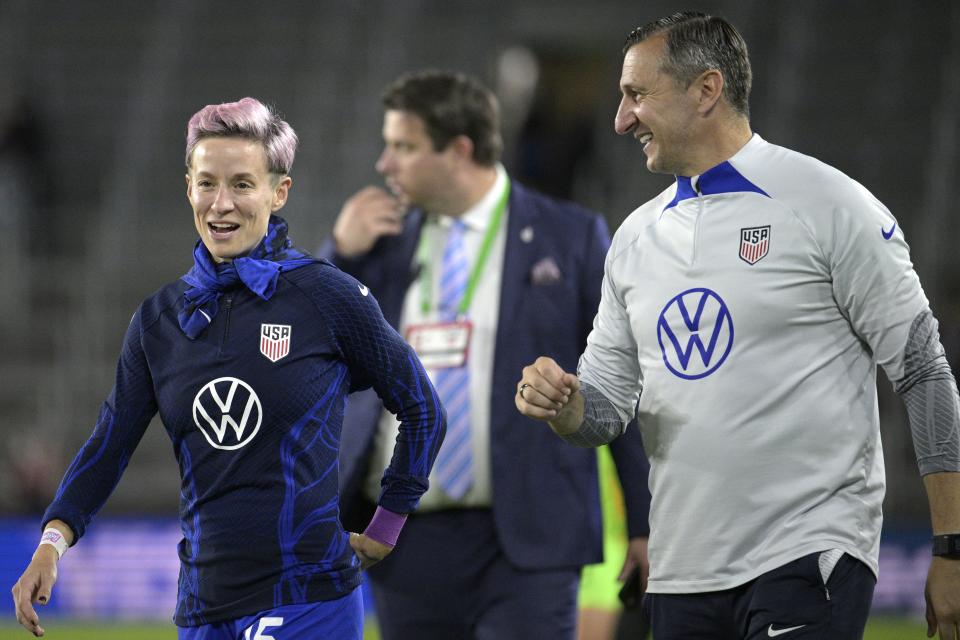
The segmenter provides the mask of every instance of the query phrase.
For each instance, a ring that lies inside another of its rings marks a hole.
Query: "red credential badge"
[[[464,366],[467,361],[472,324],[467,320],[453,322],[417,324],[408,326],[405,332],[405,339],[413,347],[425,368],[429,369],[452,368]]]

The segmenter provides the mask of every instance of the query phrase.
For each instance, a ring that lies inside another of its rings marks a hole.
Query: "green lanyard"
[[[483,269],[494,240],[501,225],[510,191],[510,182],[508,177],[502,193],[495,207],[478,253],[476,260],[469,277],[466,290],[458,308],[458,316],[464,316],[469,308]],[[431,261],[428,252],[427,233],[422,233],[417,251],[418,262],[421,266],[419,281],[421,292],[421,311],[424,316],[429,315],[433,302],[433,283]]]

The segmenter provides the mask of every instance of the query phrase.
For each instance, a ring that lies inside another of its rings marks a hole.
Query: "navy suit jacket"
[[[541,355],[552,356],[565,371],[575,372],[599,303],[604,262],[610,235],[602,217],[577,205],[549,198],[513,182],[510,197],[495,353],[490,417],[492,513],[503,550],[514,565],[528,570],[585,565],[602,560],[601,518],[595,450],[576,448],[557,437],[546,424],[522,416],[515,407],[514,396],[523,368]],[[380,237],[370,253],[357,259],[337,256],[329,238],[320,253],[365,284],[377,298],[387,321],[397,328],[406,293],[418,274],[413,261],[424,219],[422,211],[409,212],[401,235]],[[343,423],[340,457],[341,501],[347,511],[363,485],[382,406],[374,393],[352,394]],[[649,499],[647,484],[648,466],[637,427],[631,423],[626,433],[610,445],[624,491],[630,537],[648,535]],[[545,259],[553,259],[562,274],[556,282],[535,282],[531,275],[534,265]]]

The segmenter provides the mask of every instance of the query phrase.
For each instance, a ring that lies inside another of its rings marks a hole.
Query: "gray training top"
[[[861,185],[820,161],[768,143],[756,135],[731,159],[694,178],[685,177],[631,214],[616,234],[607,258],[600,308],[578,370],[587,398],[587,421],[573,440],[586,445],[614,436],[636,411],[651,464],[650,593],[694,593],[732,588],[806,554],[837,548],[863,561],[876,573],[885,483],[876,394],[876,366],[879,362],[908,404],[921,473],[960,469],[960,428],[956,384],[945,361],[933,317],[912,265],[904,237],[893,215]],[[604,435],[603,405],[612,403],[620,420]]]

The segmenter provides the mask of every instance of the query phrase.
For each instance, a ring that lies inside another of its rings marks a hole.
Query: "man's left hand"
[[[925,591],[926,605],[926,617],[928,624],[927,637],[933,637],[939,628],[940,640],[960,640],[958,629],[960,622],[960,559],[953,559],[934,556],[932,559],[928,574]]]
[[[648,537],[634,537],[629,540],[626,557],[618,578],[619,582],[624,582],[635,567],[639,568],[639,573],[641,593],[646,592],[647,582],[649,571],[648,548]]]

